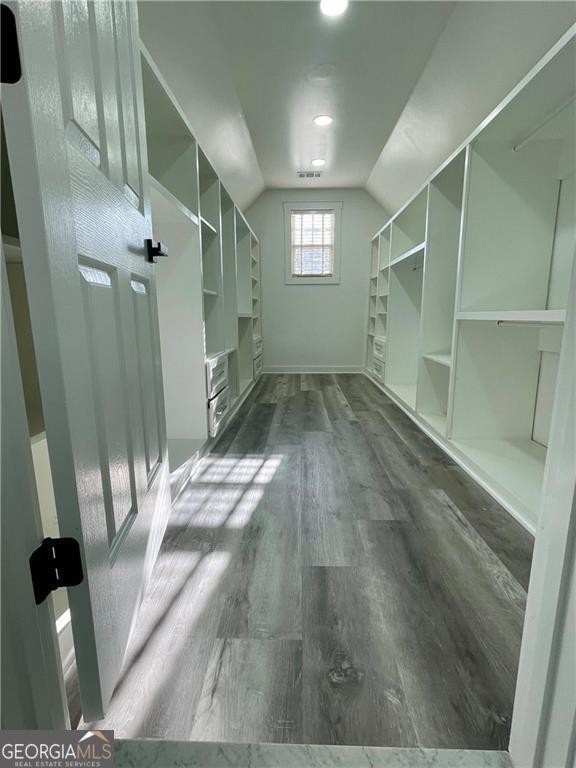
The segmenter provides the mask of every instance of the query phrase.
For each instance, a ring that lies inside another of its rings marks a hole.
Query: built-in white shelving
[[[451,354],[425,354],[423,356],[425,360],[433,362],[446,367],[451,367]]]
[[[390,262],[390,267],[394,266],[403,261],[419,254],[424,251],[426,243],[422,242],[406,251],[395,258]]]
[[[576,127],[574,63],[576,43],[573,37],[460,151],[450,158],[428,184],[383,227],[372,240],[369,279],[366,372],[405,412],[530,530],[535,531],[545,466],[558,363],[567,304],[569,279],[576,249]]]
[[[214,403],[229,403],[228,419],[249,389],[262,365],[254,366],[254,337],[258,338],[257,348],[262,355],[260,266],[257,238],[219,179],[209,160],[195,140],[190,125],[146,48],[141,46],[142,61],[153,236],[168,246],[169,258],[159,260],[156,268],[169,448],[171,469],[175,469],[195,455],[210,435],[215,435],[221,428]]]
[[[477,311],[473,312],[467,311],[455,313],[458,320],[470,320],[511,324],[556,325],[564,325],[566,313],[565,310],[553,310],[543,309],[541,310],[527,310]]]

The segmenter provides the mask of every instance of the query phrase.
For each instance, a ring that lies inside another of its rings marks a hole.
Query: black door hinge
[[[2,3],[0,11],[1,15],[0,23],[1,37],[1,83],[12,84],[19,82],[22,73],[17,31],[16,20],[12,11],[6,4]]]
[[[79,545],[75,538],[45,538],[42,543],[32,554],[29,559],[36,605],[41,604],[51,592],[61,587],[75,586],[81,583],[83,579],[83,572]]]

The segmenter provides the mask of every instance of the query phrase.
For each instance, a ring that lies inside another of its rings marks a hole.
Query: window
[[[300,211],[292,210],[291,215],[291,277],[333,277],[334,260],[335,211],[331,210]]]
[[[341,202],[329,203],[284,203],[284,210],[286,234],[286,283],[297,284],[339,283],[339,242]]]

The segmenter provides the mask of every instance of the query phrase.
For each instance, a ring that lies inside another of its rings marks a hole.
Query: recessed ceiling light
[[[320,8],[322,12],[326,15],[331,16],[337,16],[342,14],[346,11],[348,4],[348,0],[321,0],[320,4]]]
[[[326,164],[326,160],[318,158],[319,159],[316,159],[312,160],[312,165],[316,167],[324,166]]]
[[[333,121],[332,117],[328,115],[319,115],[314,118],[314,123],[318,126],[326,126],[330,125]]]

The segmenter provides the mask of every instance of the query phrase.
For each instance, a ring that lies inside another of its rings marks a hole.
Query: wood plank
[[[266,457],[264,464],[254,480],[259,486],[253,514],[242,531],[232,575],[224,603],[218,634],[222,638],[301,638],[301,575],[300,571],[301,493],[301,450],[292,446],[276,448],[274,453]]]
[[[227,452],[243,455],[247,453],[260,453],[264,452],[267,446],[267,439],[271,426],[275,410],[275,404],[257,403],[253,403],[237,434],[229,447]]]
[[[322,389],[324,403],[328,416],[331,421],[343,419],[342,420],[356,421],[357,418],[343,391],[337,383],[330,383],[325,385]]]
[[[303,572],[303,735],[306,743],[374,745],[415,744],[417,737],[405,705],[402,679],[395,660],[394,647],[390,644],[388,631],[381,621],[379,604],[380,598],[369,567],[304,567]]]
[[[396,520],[408,518],[402,502],[384,465],[372,446],[373,437],[364,431],[360,423],[340,420],[333,423],[333,433],[334,445],[341,458],[340,466],[345,473],[348,483],[348,494],[351,501],[354,519],[364,519]]]
[[[240,741],[302,743],[301,687],[302,683],[302,642],[295,640],[219,639],[214,646],[191,735],[191,740],[214,741]]]
[[[359,377],[317,375],[300,390],[300,376],[277,375],[263,378],[212,454],[205,460],[174,506],[161,553],[107,720],[97,724],[125,737],[200,739],[491,749],[506,747],[526,596],[521,584],[529,569],[530,545],[508,515],[458,468],[438,460],[426,442],[405,429],[401,412]]]
[[[458,466],[437,466],[430,469],[431,483],[436,487],[443,490],[468,521],[478,532],[487,544],[523,587],[528,590],[534,542],[534,537],[508,513],[482,488]]]
[[[420,745],[484,748],[491,746],[507,747],[523,615],[524,595],[514,580],[495,557],[488,557],[477,539],[458,530],[461,521],[452,517],[450,507],[445,512],[448,522],[437,527],[405,523],[359,522],[359,526],[375,578],[379,580],[383,623],[394,642],[397,663],[400,669],[408,708],[416,728]],[[441,503],[436,503],[436,512],[441,513]]]

